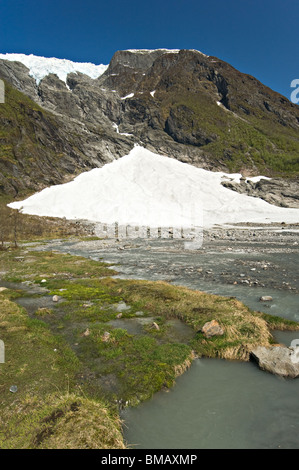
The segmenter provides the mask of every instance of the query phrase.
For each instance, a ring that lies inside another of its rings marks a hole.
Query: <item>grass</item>
[[[116,413],[112,413],[106,405],[83,397],[75,393],[67,393],[63,395],[59,393],[54,393],[41,400],[39,396],[26,396],[23,400],[13,407],[6,408],[0,419],[1,426],[0,435],[0,448],[5,449],[124,449],[125,447],[122,436],[120,420]]]
[[[297,323],[252,311],[236,299],[207,294],[162,282],[117,279],[109,277],[115,272],[103,263],[79,257],[48,252],[31,251],[27,248],[0,252],[2,277],[10,281],[27,282],[23,288],[7,289],[0,294],[0,337],[6,345],[6,363],[0,366],[0,386],[2,406],[0,441],[0,448],[124,448],[117,410],[118,405],[134,405],[150,397],[161,388],[173,386],[177,376],[189,367],[194,357],[219,357],[229,359],[248,360],[250,352],[257,345],[270,346],[273,341],[271,334],[273,328],[299,328]],[[30,315],[16,304],[20,295],[32,298],[32,302],[40,302],[46,296],[58,295],[60,300],[49,307],[38,303],[34,312]],[[224,335],[207,339],[200,331],[204,323],[216,319],[224,329]],[[189,326],[190,338],[184,341],[170,332],[172,319],[177,319]],[[37,285],[44,286],[48,290],[40,294],[30,293],[30,288]],[[120,301],[130,307],[118,318]],[[10,385],[17,385],[18,391],[15,395],[9,391]],[[154,321],[160,329],[153,328]]]
[[[1,415],[0,420],[0,448],[69,448],[73,446],[79,448],[123,448],[119,418],[113,414],[112,409],[102,402],[84,398],[77,387],[76,376],[80,368],[80,362],[67,343],[59,336],[52,334],[48,326],[42,321],[29,318],[26,312],[14,303],[0,294],[0,336],[5,345],[5,364],[0,364]],[[10,392],[11,385],[16,385],[18,389],[15,394]]]
[[[229,110],[217,105],[217,95],[208,81],[202,82],[206,87],[200,88],[200,81],[196,86],[190,82],[188,88],[187,83],[190,78],[187,73],[182,80],[183,86],[175,81],[169,89],[159,89],[154,98],[159,101],[159,111],[161,115],[161,122],[166,123],[165,130],[175,140],[181,143],[198,146],[210,160],[218,164],[220,160],[227,167],[230,172],[241,172],[245,170],[268,176],[298,177],[299,161],[298,157],[299,147],[298,133],[296,129],[281,124],[274,114],[270,114],[255,107],[247,106],[249,114],[242,116],[239,107],[243,102],[237,103]],[[175,130],[170,131],[167,124],[171,120],[176,123]]]
[[[8,273],[2,277],[7,280],[15,282],[29,280],[36,282],[41,282],[46,276],[47,280],[53,279],[82,278],[86,277],[90,278],[106,276],[115,274],[115,271],[111,270],[107,264],[91,260],[81,257],[77,257],[69,255],[62,256],[51,252],[31,252],[29,256],[24,256],[24,250],[20,249],[4,252],[1,257],[1,270]]]
[[[263,318],[266,322],[269,328],[274,330],[287,331],[294,331],[298,330],[298,322],[291,320],[290,320],[277,316],[264,313],[260,313],[262,319]]]

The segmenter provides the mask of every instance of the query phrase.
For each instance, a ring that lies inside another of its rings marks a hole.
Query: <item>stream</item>
[[[284,379],[260,370],[255,363],[202,358],[194,361],[190,369],[177,379],[175,386],[168,391],[161,391],[151,399],[134,408],[123,409],[121,416],[124,421],[124,439],[130,447],[144,449],[230,449],[299,448],[299,379]],[[50,242],[41,249],[65,252],[111,263],[119,273],[117,277],[154,280],[162,280],[215,294],[234,296],[253,309],[299,321],[299,304],[298,300],[299,282],[298,268],[299,258],[298,242],[255,244],[251,242],[233,243],[206,243],[202,249],[197,251],[184,250],[180,241],[169,240],[131,241],[127,244],[97,240],[89,242],[61,241]],[[275,332],[274,336],[277,341],[289,346],[292,339],[297,339],[299,332]],[[269,295],[273,297],[273,302],[260,302],[260,296]]]

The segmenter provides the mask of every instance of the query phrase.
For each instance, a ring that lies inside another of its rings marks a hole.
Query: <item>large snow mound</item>
[[[115,223],[154,227],[189,227],[193,225],[203,227],[226,224],[247,222],[267,224],[273,222],[299,223],[299,209],[280,208],[269,204],[260,199],[237,193],[222,186],[221,181],[229,176],[237,180],[241,175],[230,175],[220,172],[212,172],[189,165],[168,157],[155,154],[139,146],[135,146],[129,154],[102,167],[81,174],[71,182],[47,188],[23,201],[9,204],[10,208],[21,209],[24,213],[42,216],[64,217],[68,219],[84,219],[110,224]]]
[[[104,73],[108,66],[103,64],[97,65],[90,63],[83,63],[75,62],[65,59],[49,58],[36,56],[32,54],[29,55],[13,53],[8,53],[6,54],[0,54],[0,59],[11,61],[17,61],[23,63],[30,70],[29,75],[33,77],[36,80],[37,84],[46,76],[51,73],[56,74],[60,80],[66,82],[67,75],[70,73],[80,72],[87,75],[92,78],[95,79]]]

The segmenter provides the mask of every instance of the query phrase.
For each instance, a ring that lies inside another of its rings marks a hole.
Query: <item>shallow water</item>
[[[195,361],[189,371],[179,378],[176,384],[168,393],[160,392],[152,399],[135,408],[129,408],[123,411],[122,417],[125,421],[124,435],[127,442],[137,448],[148,449],[231,449],[244,448],[248,449],[267,448],[299,448],[299,380],[285,380],[259,370],[254,364],[210,359],[201,359]]]
[[[286,380],[260,370],[255,364],[211,359],[195,360],[189,371],[177,379],[176,385],[168,392],[159,392],[150,400],[135,408],[124,409],[122,416],[125,422],[124,437],[129,445],[147,449],[187,449],[244,448],[248,449],[267,448],[299,448],[299,379]],[[96,243],[80,243],[54,244],[51,248],[117,264],[116,268],[120,273],[118,277],[155,280],[162,279],[194,289],[227,296],[234,296],[253,309],[299,321],[299,304],[298,300],[299,278],[298,271],[299,255],[298,248],[284,252],[283,247],[269,246],[264,250],[262,246],[230,247],[226,250],[208,246],[204,252],[190,252],[179,249],[176,243],[144,243],[121,251],[116,247],[105,247]],[[275,332],[276,341],[289,345],[291,340],[299,338],[299,332]],[[258,280],[258,285],[243,285],[241,279]],[[259,302],[262,295],[273,296],[273,302]],[[233,284],[234,278],[239,284]]]

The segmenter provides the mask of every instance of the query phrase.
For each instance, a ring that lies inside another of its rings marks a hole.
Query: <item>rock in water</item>
[[[262,296],[261,298],[260,296],[260,301],[271,301],[274,299],[270,296]]]
[[[251,351],[251,356],[258,364],[261,369],[265,370],[277,375],[285,377],[294,378],[299,377],[299,361],[295,353],[294,349],[289,348],[284,346],[273,346],[269,348],[260,346]]]
[[[212,321],[205,323],[201,330],[205,337],[209,338],[213,336],[219,336],[224,334],[224,330],[216,320],[212,320]]]

